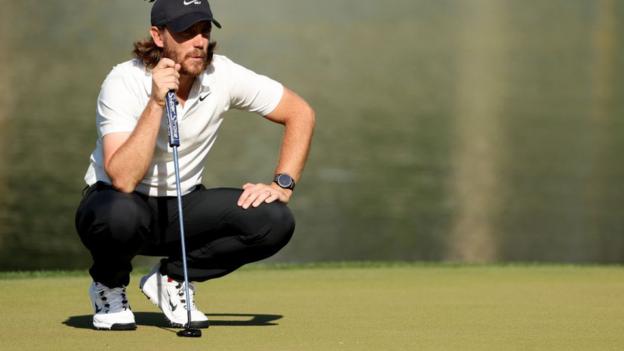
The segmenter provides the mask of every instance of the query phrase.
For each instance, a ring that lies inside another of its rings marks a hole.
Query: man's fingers
[[[263,190],[263,192],[259,194],[255,200],[252,204],[253,207],[257,207],[261,205],[263,203],[271,203],[277,200],[279,200],[283,202],[288,202],[286,201],[281,199],[280,194],[276,192],[273,190]]]
[[[154,78],[160,81],[172,80],[178,83],[180,76],[179,72],[178,72],[172,68],[163,68],[162,70],[153,74]]]
[[[255,200],[253,201],[252,205],[253,207],[257,207],[259,206],[266,201],[267,198],[271,196],[271,195],[270,191],[261,191],[263,192],[259,193]]]
[[[251,206],[256,207],[260,205],[268,195],[261,187],[255,187],[248,198],[243,202],[242,208],[247,209]]]
[[[167,88],[167,91],[172,90],[177,91],[179,87],[179,79],[176,77],[169,77],[163,81],[163,86]]]
[[[248,209],[251,205],[256,199],[258,195],[256,194],[258,193],[250,192],[248,196],[242,201],[240,206],[244,209]]]
[[[271,193],[271,195],[267,197],[264,201],[266,203],[271,203],[277,200],[280,197],[277,194]]]
[[[277,201],[287,203],[289,196],[285,191],[279,191],[282,189],[276,189],[270,185],[264,184],[259,184],[247,183],[242,186],[244,190],[239,199],[237,205],[247,210],[250,207],[257,207],[264,203],[271,203]]]
[[[245,202],[250,195],[251,193],[251,191],[247,190],[245,190],[241,195],[238,200],[237,205],[242,207]]]
[[[156,68],[169,68],[167,67],[175,68],[176,66],[176,65],[180,66],[178,65],[180,64],[176,64],[174,61],[168,58],[163,58],[157,63]]]
[[[250,207],[257,207],[267,200],[271,195],[272,197],[272,192],[264,186],[253,184],[244,184],[244,190],[239,198],[238,202],[238,206],[247,209]]]
[[[180,65],[168,58],[162,58],[157,64],[152,73],[152,98],[162,106],[165,104],[165,97],[168,91],[177,91],[179,87],[180,72],[179,74]]]
[[[248,183],[242,186],[244,190],[239,199],[237,203],[239,207],[240,206],[246,209],[254,202],[258,195],[258,187],[254,184]]]

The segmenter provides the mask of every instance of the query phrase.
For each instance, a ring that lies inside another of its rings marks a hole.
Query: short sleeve
[[[128,82],[128,75],[124,76],[119,69],[113,69],[103,83],[98,97],[96,111],[96,121],[97,131],[100,137],[110,133],[119,132],[131,132],[135,127],[140,116],[141,110],[138,106],[139,102],[136,92]]]
[[[284,88],[282,84],[266,76],[258,74],[229,60],[230,68],[229,72],[231,81],[230,91],[231,107],[238,109],[257,113],[263,116],[267,115],[274,111],[281,99],[283,94]]]

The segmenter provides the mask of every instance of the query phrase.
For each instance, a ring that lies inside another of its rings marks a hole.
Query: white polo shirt
[[[182,194],[188,193],[196,185],[201,183],[205,159],[216,139],[218,129],[223,120],[223,113],[233,108],[254,112],[264,116],[270,114],[277,106],[282,96],[284,88],[279,82],[253,72],[233,62],[224,56],[214,55],[212,64],[195,80],[184,106],[178,104],[177,109],[180,139],[179,157]],[[112,183],[104,169],[102,139],[104,135],[117,132],[131,132],[135,127],[150,97],[152,84],[151,72],[138,60],[134,59],[115,66],[104,81],[97,102],[96,123],[98,136],[96,147],[90,157],[90,164],[85,176],[86,184],[91,185],[99,181]],[[142,180],[135,190],[150,196],[176,196],[175,174],[172,149],[168,146],[167,127],[167,120],[164,113],[152,162]]]

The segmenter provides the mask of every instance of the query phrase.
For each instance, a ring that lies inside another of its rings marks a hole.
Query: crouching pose
[[[88,291],[95,311],[92,324],[99,329],[136,329],[136,324],[126,293],[132,268],[131,261],[136,255],[165,256],[140,282],[141,291],[161,309],[172,326],[184,326],[187,320],[172,149],[168,146],[165,110],[165,96],[170,89],[176,92],[180,140],[180,178],[183,203],[189,281],[200,282],[224,276],[246,264],[272,256],[287,244],[293,234],[295,223],[287,204],[304,167],[314,127],[314,112],[304,100],[278,82],[240,66],[224,56],[213,54],[215,43],[210,41],[212,28],[222,26],[214,18],[207,1],[157,0],[151,8],[150,38],[134,43],[135,58],[114,67],[103,83],[97,102],[96,122],[98,137],[85,178],[87,185],[76,214],[76,231],[94,259],[89,273],[94,280]],[[205,159],[214,143],[225,112],[232,108],[257,113],[268,120],[285,126],[279,157],[274,174],[267,174],[267,183],[247,183],[241,188],[205,188],[202,184],[202,174],[206,166]],[[209,320],[193,303],[194,287],[190,283],[191,328],[206,328]]]

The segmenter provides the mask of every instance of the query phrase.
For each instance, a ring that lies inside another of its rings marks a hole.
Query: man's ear
[[[164,29],[162,30],[155,26],[150,27],[150,34],[154,42],[158,47],[163,48],[164,46],[163,33],[164,35]]]

